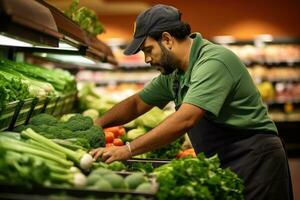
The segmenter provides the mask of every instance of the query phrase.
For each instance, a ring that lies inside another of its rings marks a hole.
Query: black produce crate
[[[39,114],[44,112],[46,108],[47,104],[47,99],[45,98],[43,99],[35,99],[35,103],[34,108],[32,112],[31,117],[33,117]]]
[[[16,112],[18,112],[18,107],[20,103],[20,101],[15,101],[7,104],[0,108],[0,131],[1,131],[5,130],[9,128],[11,123],[12,123],[14,117]]]
[[[59,116],[64,114],[69,113],[72,111],[74,103],[76,97],[76,93],[69,93],[69,94],[62,96],[59,98],[56,104],[56,106],[52,114],[54,116]]]
[[[51,115],[55,109],[56,107],[56,105],[59,99],[59,97],[54,97],[50,98],[47,98],[46,103],[46,107],[44,111],[46,113]]]
[[[73,110],[76,97],[76,93],[72,93],[63,97],[64,102],[64,106],[62,107],[61,114],[64,114],[72,112]]]
[[[19,125],[24,124],[28,121],[34,108],[35,102],[37,101],[33,98],[29,98],[31,99],[22,100],[21,103],[20,111],[19,111],[17,116],[16,117],[14,124],[9,125],[12,127],[10,128],[12,128]]]
[[[52,97],[50,98],[49,98],[45,101],[47,101],[46,103],[46,107],[44,113],[46,113],[50,115],[52,115],[56,107],[56,105],[58,101],[60,98],[61,97]]]

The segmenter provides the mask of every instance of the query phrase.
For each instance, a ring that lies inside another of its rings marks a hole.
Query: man
[[[170,101],[175,101],[176,111],[155,128],[130,143],[120,147],[113,147],[106,149],[97,149],[90,152],[96,160],[101,155],[103,160],[109,163],[116,160],[125,160],[133,156],[165,146],[178,138],[187,132],[196,153],[203,152],[208,156],[218,154],[222,167],[229,167],[243,179],[245,186],[245,199],[292,199],[291,186],[289,180],[288,164],[282,144],[278,136],[276,127],[268,115],[267,110],[261,99],[260,95],[244,65],[232,52],[222,46],[216,45],[202,38],[199,33],[191,33],[190,25],[181,21],[181,14],[175,7],[163,5],[157,5],[140,14],[137,18],[133,40],[124,53],[130,55],[142,50],[145,56],[145,62],[158,69],[162,74],[154,79],[140,92],[126,99],[115,106],[96,122],[101,126],[106,127],[124,124],[143,114],[155,106],[162,108]]]

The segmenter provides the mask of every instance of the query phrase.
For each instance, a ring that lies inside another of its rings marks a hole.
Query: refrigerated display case
[[[112,53],[110,48],[104,43],[82,29],[74,22],[57,9],[44,1],[33,1],[35,0],[25,1],[20,0],[12,1],[5,0],[0,2],[0,10],[1,16],[6,19],[0,26],[1,37],[0,42],[1,56],[3,59],[12,60],[10,64],[14,65],[21,62],[26,68],[26,62],[36,59],[42,58],[49,63],[68,63],[64,58],[71,57],[74,65],[78,68],[86,65],[75,59],[75,56],[89,61],[91,66],[96,66],[104,62],[110,63],[113,65],[117,64]],[[61,115],[72,111],[74,107],[74,103],[77,95],[76,91],[65,94],[55,97],[22,99],[16,102],[10,102],[6,105],[1,105],[0,113],[1,123],[1,130],[10,130],[14,127],[28,122],[31,117],[44,112],[55,115]],[[5,60],[3,64],[6,65]]]

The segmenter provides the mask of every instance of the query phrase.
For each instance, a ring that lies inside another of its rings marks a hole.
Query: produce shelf
[[[43,113],[51,114],[57,116],[67,113],[72,112],[76,98],[77,93],[70,93],[66,95],[61,97],[48,98],[44,99],[32,98],[19,101],[15,101],[7,104],[0,108],[0,131],[7,130],[11,130],[15,127],[23,124],[27,124],[30,118],[38,114]]]
[[[0,130],[2,131],[8,129],[10,127],[10,123],[11,124],[16,111],[17,111],[17,108],[20,102],[21,101],[16,101],[9,103],[5,105],[1,108],[0,109]]]
[[[39,114],[44,112],[46,107],[47,100],[46,98],[44,99],[37,99],[36,97],[35,102],[34,108],[32,112],[31,117],[33,117]]]
[[[76,98],[76,94],[72,93],[73,94],[66,95],[63,100],[64,100],[64,107],[63,107],[61,112],[63,113],[61,114],[65,114],[73,110],[74,105]]]
[[[25,124],[29,119],[31,115],[32,111],[34,107],[34,98],[29,98],[31,99],[28,99],[21,101],[20,108],[20,110],[13,125],[13,126],[17,126],[23,124]]]
[[[151,191],[147,192],[141,192],[130,190],[115,189],[111,190],[103,190],[83,188],[73,188],[53,186],[49,187],[35,186],[27,187],[23,185],[0,184],[0,199],[20,199],[24,200],[24,199],[28,200],[39,199],[73,199],[71,200],[78,199],[88,198],[95,199],[111,199],[117,197],[120,199],[123,197],[128,197],[129,195],[134,198],[135,197],[142,197],[142,199],[153,200],[158,189],[158,184],[156,180],[155,176],[151,176],[149,179],[151,183],[152,187]],[[129,172],[118,172],[117,174],[121,175],[121,176],[125,177],[133,173]]]
[[[50,98],[47,98],[46,103],[45,113],[50,114],[52,114],[56,107],[57,102],[59,99],[59,97],[54,97]]]

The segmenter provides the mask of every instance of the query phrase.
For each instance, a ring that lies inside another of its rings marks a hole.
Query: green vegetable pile
[[[76,92],[76,84],[75,80],[73,76],[67,72],[60,69],[49,69],[27,64],[23,63],[19,63],[8,60],[2,58],[0,61],[0,90],[1,94],[0,99],[0,107],[10,102],[17,100],[23,100],[32,97],[42,98],[49,97],[58,96],[70,92]]]
[[[61,185],[84,186],[86,183],[86,178],[77,167],[83,170],[88,170],[92,166],[93,158],[83,150],[75,151],[65,148],[42,136],[29,128],[19,134],[11,132],[6,133],[4,132],[0,133],[0,182],[7,184],[15,184],[34,185],[36,184],[45,186],[58,184]]]
[[[149,152],[145,154],[145,157],[151,159],[172,159],[176,158],[176,156],[181,149],[182,145],[184,141],[184,137],[181,137],[170,144],[166,146],[156,150]]]
[[[87,188],[91,189],[110,190],[116,189],[125,191],[127,190],[132,191],[149,193],[153,193],[155,189],[152,185],[147,175],[141,172],[128,174],[124,174],[127,175],[125,178],[119,174],[115,172],[105,168],[99,168],[97,169],[92,171],[87,178]]]
[[[28,125],[18,127],[15,131],[21,131],[30,128],[47,138],[51,139],[55,139],[54,141],[62,145],[72,149],[77,149],[71,144],[77,145],[83,147],[87,149],[94,148],[101,146],[105,146],[105,139],[104,134],[102,128],[93,125],[93,121],[90,117],[84,116],[81,114],[75,114],[66,121],[60,121],[53,116],[45,113],[43,113],[33,117]],[[60,139],[65,139],[65,141],[59,140]]]
[[[144,134],[153,128],[154,128],[160,124],[169,114],[169,113],[156,107],[153,108],[153,109],[141,116],[125,125],[123,126],[128,130],[127,132],[126,139],[129,141],[133,140],[138,137]],[[164,147],[151,152],[149,152],[143,155],[137,157],[145,158],[154,159],[171,159],[175,158],[178,153],[181,149],[183,142],[184,142],[184,138],[183,137],[179,139]]]
[[[171,112],[162,110],[155,106],[153,109],[134,120],[124,125],[126,129],[126,133],[124,137],[122,137],[122,141],[131,141],[147,132],[157,126],[171,113]],[[79,90],[79,94],[80,110],[83,111],[89,109],[94,109],[98,111],[101,116],[117,103],[113,100],[103,97],[99,96],[95,91],[95,84],[86,84]],[[168,145],[160,149],[136,157],[142,158],[161,159],[171,159],[175,158],[177,154],[181,149],[184,139],[179,139]]]
[[[73,0],[70,6],[65,12],[66,15],[74,21],[83,29],[89,33],[95,36],[104,32],[105,31],[103,26],[99,21],[95,12],[92,10],[88,8],[84,7],[78,7],[79,5],[79,0]]]
[[[10,61],[11,60],[2,59],[0,62],[1,67],[6,69],[10,69],[22,74],[23,75],[27,77],[29,77],[35,80],[44,82],[49,83],[53,86],[56,91],[61,92],[69,92],[76,91],[76,84],[74,76],[72,75],[67,71],[60,69],[54,68],[56,69],[50,69],[29,64]]]
[[[80,111],[82,111],[82,112],[86,110],[91,109],[97,110],[100,116],[101,116],[113,106],[118,102],[103,96],[98,95],[95,91],[96,87],[94,83],[88,83],[83,85],[78,94],[79,99],[79,103]]]
[[[0,74],[0,107],[4,106],[6,103],[15,101],[16,100],[26,99],[30,97],[30,94],[28,90],[28,85],[23,84],[20,78],[12,77],[8,77],[1,74],[1,71]]]
[[[221,199],[228,200],[236,200],[243,199],[243,185],[241,179],[239,179],[237,175],[228,169],[224,169],[220,168],[220,163],[217,155],[210,158],[206,158],[203,153],[200,153],[197,158],[186,158],[177,160],[173,160],[169,163],[161,166],[155,169],[154,172],[157,176],[157,180],[160,186],[157,195],[157,199],[184,199],[207,200]]]

